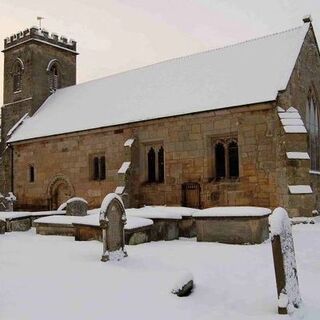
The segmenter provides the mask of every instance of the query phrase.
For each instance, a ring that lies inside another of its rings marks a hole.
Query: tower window
[[[162,145],[151,145],[153,146],[148,146],[146,149],[146,156],[147,162],[146,160],[147,170],[147,181],[151,183],[156,183],[154,182],[163,183],[164,181],[164,149]]]
[[[31,165],[29,167],[29,182],[34,182],[35,180],[35,172],[34,167],[35,166]]]
[[[13,78],[13,90],[14,92],[18,92],[22,90],[22,74],[23,68],[20,62],[18,61],[17,61],[14,66],[12,74]]]
[[[106,178],[106,169],[105,160],[105,156],[94,156],[92,160],[92,179],[95,180],[105,180]]]
[[[59,79],[59,72],[57,64],[54,64],[50,67],[49,72],[49,87],[51,92],[53,92],[57,90],[60,86]]]

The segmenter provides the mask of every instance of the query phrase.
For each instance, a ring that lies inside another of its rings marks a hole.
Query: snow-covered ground
[[[198,243],[193,240],[180,239],[176,241],[154,242],[136,246],[126,246],[129,256],[120,262],[100,262],[102,244],[96,241],[84,242],[75,242],[71,237],[42,236],[36,235],[34,229],[27,232],[12,232],[0,236],[0,320],[75,319],[79,320],[112,319],[194,320],[225,319],[239,320],[248,319],[289,319],[289,316],[277,316],[277,296],[270,241],[260,245],[230,245],[215,243]],[[296,314],[295,319],[320,319],[320,224],[300,225],[293,226],[301,294],[304,302],[304,316]],[[196,287],[190,297],[180,298],[170,293],[178,278],[184,276],[187,272],[192,273]]]

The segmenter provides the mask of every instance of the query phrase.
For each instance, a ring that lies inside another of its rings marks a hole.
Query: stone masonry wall
[[[313,209],[320,209],[320,174],[310,174],[310,160],[290,160],[286,159],[285,152],[294,151],[308,152],[309,134],[285,134],[282,128],[279,128],[278,137],[279,135],[279,148],[277,166],[277,176],[282,176],[278,183],[279,191],[282,195],[281,197],[284,201],[283,205],[288,208],[291,216],[296,216],[300,215],[307,216],[311,216]],[[310,91],[315,98],[318,108],[320,108],[320,61],[318,49],[312,26],[307,34],[299,56],[287,87],[285,91],[280,93],[278,99],[278,105],[286,110],[291,106],[295,107],[299,112],[305,125],[306,104]],[[311,185],[313,191],[313,195],[289,195],[288,190],[288,185],[295,185],[299,184]],[[319,115],[320,109],[317,110]]]
[[[153,204],[181,205],[181,185],[185,182],[198,182],[201,187],[201,207],[223,205],[254,205],[274,207],[279,204],[276,188],[274,128],[277,122],[275,107],[272,103],[253,105],[211,112],[155,120],[119,127],[101,129],[75,134],[71,134],[39,140],[14,146],[14,188],[20,207],[45,208],[48,204],[50,183],[55,176],[66,176],[74,188],[75,194],[88,200],[90,207],[98,207],[106,193],[114,192],[118,182],[118,170],[125,159],[124,142],[129,138],[135,137],[139,156],[133,158],[132,188],[138,205]],[[235,181],[216,182],[212,179],[214,174],[212,165],[213,153],[213,141],[217,138],[224,138],[230,136],[237,137],[239,145],[240,178]],[[146,169],[145,146],[153,142],[162,142],[165,150],[165,183],[146,183]],[[106,158],[106,180],[98,181],[92,180],[90,174],[91,159],[93,154],[104,154]],[[28,165],[35,166],[35,182],[28,182]]]

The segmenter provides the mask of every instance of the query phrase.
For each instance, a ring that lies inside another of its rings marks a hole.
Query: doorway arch
[[[50,182],[47,189],[48,203],[49,210],[57,210],[61,204],[65,202],[72,197],[74,197],[75,193],[74,188],[70,181],[66,176],[62,175],[58,175],[54,177],[53,177]]]

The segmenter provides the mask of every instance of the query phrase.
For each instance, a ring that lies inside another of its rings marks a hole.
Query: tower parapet
[[[8,50],[20,44],[33,40],[46,43],[66,49],[71,51],[76,52],[76,45],[77,45],[76,41],[72,39],[68,39],[68,38],[64,36],[60,36],[55,33],[50,33],[46,30],[42,28],[34,27],[29,28],[14,34],[4,39],[4,51]]]

